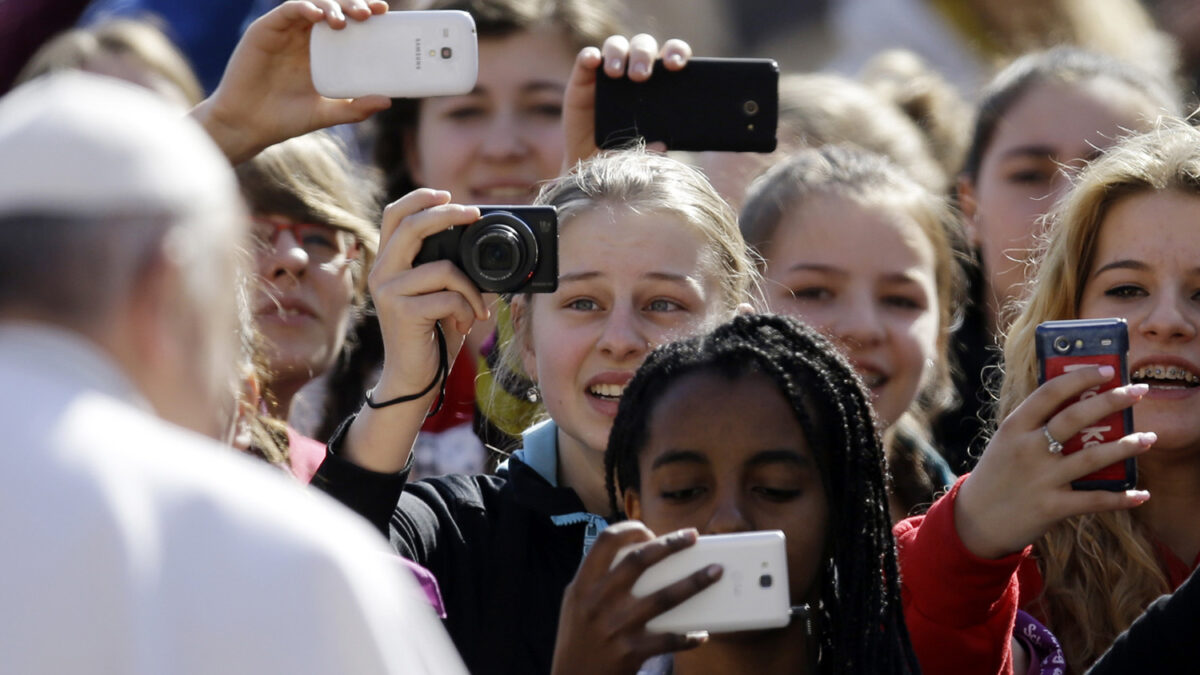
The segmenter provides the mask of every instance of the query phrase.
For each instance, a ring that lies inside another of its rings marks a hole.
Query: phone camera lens
[[[759,111],[759,105],[756,101],[752,100],[744,101],[743,107],[743,111],[747,116],[751,116],[756,115]]]
[[[452,49],[449,47],[443,47],[440,52],[442,59],[450,59],[452,55]]]
[[[1071,344],[1070,340],[1065,336],[1059,336],[1054,339],[1053,346],[1056,351],[1060,353],[1066,353],[1070,350]]]
[[[763,588],[767,588],[771,587],[773,583],[773,577],[769,574],[762,574],[759,579],[759,585]]]

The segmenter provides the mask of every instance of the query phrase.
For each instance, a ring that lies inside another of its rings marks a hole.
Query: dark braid
[[[823,576],[821,595],[824,612],[815,624],[822,655],[819,667],[820,673],[919,673],[903,618],[899,587],[899,575],[885,485],[884,453],[868,395],[852,368],[826,339],[793,318],[769,315],[742,315],[706,334],[654,349],[624,391],[605,455],[606,481],[611,508],[619,513],[618,489],[637,488],[640,484],[638,457],[645,444],[656,402],[682,377],[695,372],[713,372],[732,379],[757,372],[770,378],[790,403],[820,469],[830,508],[828,551],[831,558]]]

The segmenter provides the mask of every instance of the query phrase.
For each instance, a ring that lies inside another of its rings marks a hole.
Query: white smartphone
[[[411,98],[465,94],[474,89],[478,68],[478,51],[475,24],[470,14],[455,10],[390,11],[361,22],[350,19],[342,30],[334,30],[324,22],[314,25],[310,41],[310,65],[314,87],[323,97],[350,98],[368,95],[383,95],[393,98]]]
[[[790,600],[784,532],[775,530],[701,536],[693,546],[675,553],[645,570],[633,586],[632,593],[638,597],[644,597],[715,562],[723,567],[723,574],[717,582],[674,608],[650,620],[646,626],[649,631],[681,634],[700,631],[715,633],[785,627],[790,621]],[[615,564],[621,560],[629,549],[618,552]]]

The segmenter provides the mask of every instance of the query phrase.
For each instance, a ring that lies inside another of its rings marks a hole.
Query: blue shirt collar
[[[527,429],[523,434],[523,447],[514,452],[514,456],[531,468],[552,486],[558,487],[557,478],[557,425],[551,420],[546,420]]]

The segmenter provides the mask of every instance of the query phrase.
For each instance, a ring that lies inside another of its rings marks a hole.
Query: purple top
[[[1026,675],[1064,675],[1066,671],[1065,657],[1056,637],[1042,624],[1025,611],[1018,610],[1015,621],[1013,637],[1023,645],[1029,656],[1029,668]]]

